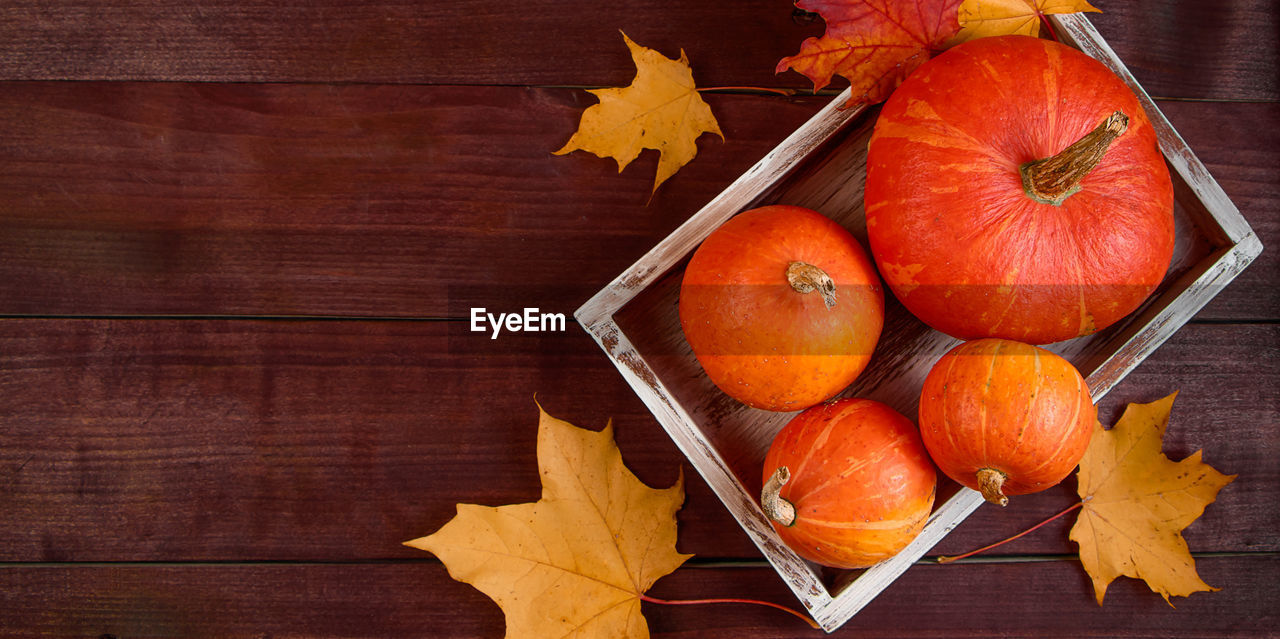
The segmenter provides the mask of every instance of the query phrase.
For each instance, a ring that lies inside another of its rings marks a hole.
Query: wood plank
[[[411,562],[398,564],[336,565],[310,564],[82,567],[76,566],[0,567],[0,622],[8,637],[79,637],[131,639],[137,637],[183,637],[195,639],[260,639],[266,637],[377,637],[388,639],[429,636],[448,637],[500,637],[504,626],[501,611],[480,593],[451,581],[440,564]]]
[[[656,155],[649,152],[618,175],[613,162],[580,152],[563,157],[550,156],[575,129],[581,110],[594,100],[581,90],[475,87],[155,84],[151,83],[8,83],[0,92],[0,314],[67,315],[147,314],[465,317],[473,306],[511,310],[529,306],[569,313],[667,235],[826,103],[828,99],[709,95],[727,138],[702,137],[699,156],[649,199]],[[1173,103],[1161,105],[1268,246],[1280,246],[1280,211],[1270,204],[1280,195],[1280,135],[1270,123],[1280,118],[1280,104]],[[1275,250],[1264,255],[1205,312],[1210,319],[1277,319],[1280,288],[1270,284],[1280,262]]]
[[[1073,639],[1084,637],[1275,637],[1279,626],[1272,602],[1279,593],[1280,558],[1266,557],[1199,558],[1196,565],[1203,579],[1223,590],[1175,599],[1173,609],[1141,581],[1123,578],[1111,584],[1103,607],[1096,604],[1087,575],[1073,560],[1033,563],[914,566],[832,636],[889,639],[913,637],[946,638],[1029,637]],[[798,637],[806,631],[778,613],[744,606],[645,608],[656,635],[670,638],[729,637]],[[682,570],[656,583],[651,595],[673,599],[718,596],[754,597],[786,603],[785,592],[771,583],[770,575],[747,570],[738,575],[722,570]]]
[[[264,0],[237,0],[177,7],[154,1],[133,2],[111,1],[54,10],[35,3],[10,3],[0,30],[0,40],[8,43],[0,57],[0,79],[148,79],[157,80],[359,82],[526,85],[594,85],[627,83],[635,71],[619,31],[674,58],[684,46],[698,67],[702,86],[734,84],[810,86],[799,74],[776,77],[773,68],[781,57],[794,53],[805,36],[821,34],[821,23],[792,19],[793,6],[764,0],[707,2],[646,0],[624,4],[550,1],[483,5],[467,0],[441,0],[427,4],[386,2],[311,2],[282,5]]]
[[[173,636],[229,639],[273,637],[499,637],[505,626],[500,608],[470,586],[450,580],[444,568],[434,561],[367,564],[259,564],[48,566],[0,567],[0,622],[9,637],[116,637]],[[1273,638],[1280,623],[1275,606],[1280,558],[1269,556],[1201,558],[1196,565],[1204,580],[1223,590],[1174,599],[1174,609],[1140,582],[1122,577],[1109,588],[1104,606],[1096,605],[1086,575],[1075,562],[915,566],[832,637],[919,639],[945,637],[1031,636],[1053,638],[1144,636],[1171,638],[1214,637]],[[773,609],[743,605],[660,606],[646,603],[642,609],[654,638],[793,637],[813,635],[801,622]],[[743,597],[796,605],[790,594],[768,567],[723,568],[687,566],[658,581],[649,594],[662,598]]]
[[[1239,210],[1263,244],[1263,251],[1251,265],[1197,315],[1198,319],[1217,321],[1275,319],[1280,311],[1280,288],[1275,283],[1280,274],[1280,217],[1275,212],[1275,203],[1280,197],[1280,129],[1274,126],[1258,125],[1265,122],[1280,122],[1280,103],[1246,105],[1228,103],[1208,104],[1176,101],[1163,101],[1158,106]]]
[[[10,0],[0,8],[0,79],[268,81],[617,86],[630,81],[632,66],[617,30],[672,57],[686,49],[701,86],[747,85],[809,88],[808,80],[793,72],[774,74],[776,61],[797,51],[804,38],[822,33],[822,20],[793,16],[793,6],[771,0],[646,0],[622,4],[551,1],[490,5],[460,0],[440,0],[427,4],[387,2],[311,2],[282,5],[264,0],[204,2],[180,6],[154,1],[108,1],[52,6],[39,2]],[[1099,0],[1092,20],[1152,95],[1194,98],[1266,100],[1280,97],[1276,72],[1278,16],[1270,0],[1235,0],[1213,3],[1166,0],[1137,4],[1114,0]]]
[[[16,83],[0,89],[0,290],[0,314],[268,314],[465,317],[473,305],[510,310],[533,306],[569,313],[808,118],[826,98],[775,99],[734,94],[711,97],[727,139],[703,136],[700,156],[649,201],[657,155],[649,151],[619,176],[614,162],[581,152],[562,157],[551,156],[575,130],[582,109],[595,100],[581,90],[484,87]]]
[[[1280,76],[1276,72],[1276,60],[1280,58],[1280,15],[1274,3],[1264,1],[1199,3],[1193,2],[1132,2],[1102,0],[1094,4],[1105,13],[1090,15],[1090,19],[1149,93],[1160,98],[1274,100],[1280,97]]]
[[[2,320],[0,330],[0,508],[8,522],[0,536],[0,560],[335,560],[417,556],[399,543],[432,531],[453,515],[455,501],[496,504],[537,500],[539,489],[534,452],[538,401],[556,416],[595,429],[615,417],[619,442],[639,476],[654,485],[671,485],[678,476],[680,455],[581,331],[490,339],[466,332],[463,322],[270,322]]]
[[[644,482],[669,486],[683,467],[689,496],[680,514],[680,550],[710,557],[757,558],[756,549],[591,340],[575,328],[564,334],[520,334],[494,340],[467,332],[463,322],[111,320],[8,320],[0,320],[0,447],[0,561],[117,561],[358,560],[420,557],[400,542],[429,533],[453,517],[455,501],[495,505],[537,500],[539,489],[534,456],[537,399],[551,414],[594,429],[613,417],[623,457]],[[1240,476],[1185,534],[1194,551],[1280,551],[1280,514],[1273,506],[1273,488],[1280,483],[1280,431],[1280,325],[1194,325],[1186,327],[1119,386],[1102,406],[1103,419],[1114,419],[1122,401],[1150,401],[1181,388],[1166,449],[1176,459],[1203,448],[1206,462]],[[981,508],[935,550],[947,554],[963,552],[1018,532],[1073,502],[1070,484],[1016,500],[1008,509]],[[1063,523],[1000,550],[1002,554],[1071,554]]]

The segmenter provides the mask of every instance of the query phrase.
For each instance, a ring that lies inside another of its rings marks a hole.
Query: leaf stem
[[[1049,39],[1058,42],[1059,40],[1049,18],[1045,13],[1039,12],[1039,17],[1043,26],[1048,32]]]
[[[702,92],[725,91],[755,91],[772,93],[785,96],[792,96],[796,94],[796,91],[792,89],[785,89],[761,87],[743,86],[721,86],[717,87],[711,87],[697,88],[697,91]]]
[[[779,604],[764,601],[736,598],[719,598],[688,600],[668,600],[660,599],[641,593],[640,599],[646,602],[664,605],[692,605],[726,603],[752,604],[770,607],[786,612],[803,620],[811,627],[815,629],[820,629],[819,624],[803,613]]]
[[[936,559],[936,563],[943,564],[954,562],[954,561],[972,556],[999,546],[1017,539],[1036,530],[1045,525],[1083,506],[1088,499],[1086,498],[1024,531],[1005,539],[975,550],[956,556],[940,556]]]

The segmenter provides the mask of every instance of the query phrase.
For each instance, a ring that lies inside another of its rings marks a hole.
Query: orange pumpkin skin
[[[1100,331],[1136,309],[1161,282],[1169,266],[1174,245],[1173,190],[1153,129],[1133,92],[1104,65],[1065,45],[1026,36],[980,38],[953,48],[921,66],[893,93],[879,116],[869,145],[865,205],[871,250],[885,282],[911,313],[936,329],[962,339],[1002,337],[1039,345]],[[1023,185],[1021,166],[1062,152],[1118,110],[1129,117],[1127,129],[1110,143],[1099,163],[1078,182],[1078,190],[1057,205],[1034,200]]]
[[[764,463],[765,482],[781,467],[789,468],[790,478],[777,495],[794,506],[795,520],[788,526],[775,520],[771,522],[781,538],[802,557],[827,566],[842,568],[863,568],[896,554],[919,534],[932,510],[936,487],[936,473],[913,423],[885,404],[867,399],[843,398],[812,407],[793,418],[775,437]]]
[[[919,411],[920,432],[929,454],[942,472],[964,486],[982,491],[989,501],[1005,505],[1003,497],[1041,491],[1060,482],[1076,467],[1089,443],[1097,417],[1086,382],[1071,363],[1046,349],[1010,340],[992,338],[963,343],[945,354],[929,372],[923,385]],[[982,480],[984,468],[994,472],[986,475],[998,480],[993,493]]]
[[[696,251],[684,272],[679,301],[680,324],[694,353],[710,379],[727,394],[752,407],[775,411],[798,411],[830,398],[850,384],[864,369],[879,338],[884,322],[884,292],[868,255],[848,231],[815,211],[795,206],[774,205],[739,213],[708,236]],[[787,278],[788,269],[795,263],[817,266],[834,282],[834,307],[828,308],[821,292],[798,293]]]

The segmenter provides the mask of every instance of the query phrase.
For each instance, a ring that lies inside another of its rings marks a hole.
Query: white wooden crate
[[[862,200],[866,149],[877,108],[841,108],[850,95],[847,89],[670,235],[575,312],[578,322],[594,337],[667,432],[820,625],[829,632],[845,623],[982,503],[980,494],[940,477],[938,503],[920,537],[897,555],[865,570],[837,571],[817,566],[799,557],[779,539],[758,505],[763,459],[775,433],[795,414],[750,409],[720,392],[703,373],[680,330],[676,301],[684,265],[702,240],[734,213],[777,202],[813,208],[842,224],[867,246]],[[1187,321],[1261,252],[1261,243],[1229,199],[1085,17],[1076,14],[1050,17],[1060,40],[1101,61],[1132,86],[1156,131],[1175,186],[1176,245],[1172,264],[1163,284],[1141,309],[1102,332],[1048,346],[1074,363],[1086,377],[1096,402]],[[875,398],[914,418],[924,376],[940,356],[959,342],[918,322],[889,295],[884,332],[869,368],[841,395]]]

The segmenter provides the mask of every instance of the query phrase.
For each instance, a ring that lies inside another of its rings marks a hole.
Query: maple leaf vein
[[[1131,441],[1129,447],[1117,456],[1113,456],[1113,462],[1108,466],[1106,475],[1092,480],[1092,489],[1095,493],[1111,481],[1112,475],[1124,468],[1126,462],[1128,458],[1134,451],[1138,449],[1140,443],[1150,435],[1150,432],[1141,433],[1141,436]],[[1103,432],[1110,433],[1114,436],[1115,427],[1111,429]]]
[[[1114,531],[1115,535],[1124,539],[1129,542],[1130,550],[1128,554],[1135,571],[1142,572],[1140,567],[1136,560],[1133,559],[1133,549],[1138,549],[1141,553],[1151,556],[1157,563],[1166,563],[1165,559],[1157,552],[1147,546],[1148,539],[1144,539],[1136,538],[1132,535],[1127,533],[1124,528],[1114,523],[1099,512],[1092,510],[1091,515],[1098,520],[1106,524],[1110,530]]]
[[[561,639],[575,635],[590,623],[604,616],[619,606],[628,605],[632,605],[636,599],[634,598],[620,600],[602,608],[594,614],[588,617],[577,625],[569,629],[565,634],[561,635]]]
[[[510,548],[508,541],[495,529],[487,522],[483,522],[502,542],[506,552],[500,552],[496,550],[484,548],[470,548],[469,550],[503,559],[509,559],[531,564],[530,569],[521,578],[529,574],[538,567],[546,568],[572,577],[576,577],[593,582],[630,595],[638,596],[638,593],[604,579],[580,572],[568,567],[559,565],[547,560],[536,559],[526,555],[519,554]],[[530,529],[546,550],[546,545],[541,535],[535,530],[528,526],[528,522],[505,511],[501,508],[496,508],[498,513]]]
[[[617,540],[617,532],[609,524],[607,513],[596,500],[594,495],[580,473],[576,472],[572,475],[577,482],[582,494],[591,505],[594,512],[602,527],[609,532],[614,539],[613,548],[615,554],[627,573],[627,577],[632,581],[636,593],[640,592],[638,585],[634,583],[634,576],[626,556]],[[611,494],[613,485],[613,477],[611,473],[606,473],[605,482],[606,482],[605,495]]]
[[[682,99],[692,102],[689,98],[693,95],[695,91],[690,91],[650,107],[649,103],[637,101],[630,99],[630,93],[625,97],[620,94],[615,97],[636,108],[638,112],[633,116],[627,119],[619,121],[616,126],[601,131],[603,132],[612,132],[623,128],[630,124],[639,122],[643,128],[644,119]],[[642,133],[642,139],[647,138],[651,132],[646,129]],[[644,148],[657,148],[648,146]],[[642,99],[646,96],[638,96]]]

